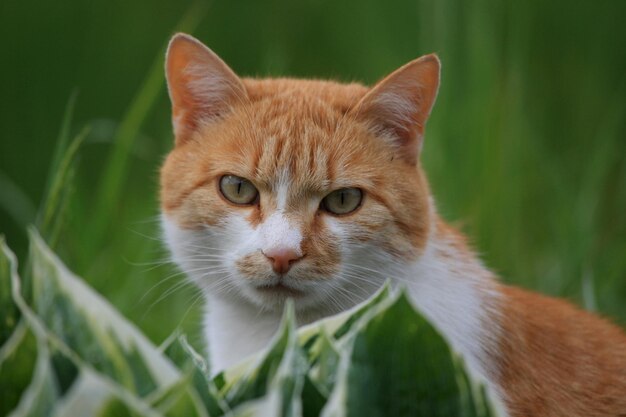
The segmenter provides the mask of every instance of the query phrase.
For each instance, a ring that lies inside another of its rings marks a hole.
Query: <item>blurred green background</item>
[[[64,261],[158,342],[182,321],[187,329],[199,328],[198,295],[172,266],[158,263],[167,257],[158,239],[158,167],[172,143],[169,107],[162,71],[164,46],[175,30],[187,29],[217,52],[241,75],[283,75],[372,82],[422,53],[437,52],[443,61],[442,88],[428,128],[423,158],[441,213],[468,233],[485,260],[505,281],[569,299],[605,314],[626,326],[626,24],[626,3],[622,0],[576,1],[566,0],[480,1],[444,0],[416,1],[252,0],[203,2],[151,0],[64,0],[60,1],[0,0],[0,230],[20,256],[27,253],[25,227],[34,222],[50,179],[50,168],[69,99],[76,92],[74,114],[66,138],[89,126],[89,131],[78,153],[71,189],[58,231],[48,233]]]

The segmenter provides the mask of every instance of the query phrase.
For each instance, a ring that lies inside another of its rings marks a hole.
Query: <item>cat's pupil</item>
[[[362,191],[356,188],[343,188],[332,192],[325,197],[322,202],[322,208],[331,213],[340,215],[349,213],[356,210],[360,205],[362,198]]]
[[[224,175],[219,182],[219,189],[223,196],[230,202],[240,205],[252,205],[258,196],[258,190],[246,179],[232,175]]]

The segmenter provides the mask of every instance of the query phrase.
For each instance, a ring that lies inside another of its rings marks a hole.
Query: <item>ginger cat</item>
[[[617,326],[567,303],[504,285],[478,259],[462,235],[439,218],[419,159],[425,127],[439,87],[440,63],[435,55],[426,55],[403,66],[372,87],[313,80],[239,78],[217,55],[189,35],[177,34],[170,43],[166,60],[167,82],[172,103],[175,144],[161,170],[162,220],[165,238],[175,261],[203,291],[208,302],[205,320],[210,359],[215,370],[222,370],[263,347],[276,331],[286,299],[294,298],[298,321],[302,324],[351,308],[375,292],[389,276],[406,287],[414,303],[465,358],[472,372],[486,381],[504,416],[626,416],[626,336]]]

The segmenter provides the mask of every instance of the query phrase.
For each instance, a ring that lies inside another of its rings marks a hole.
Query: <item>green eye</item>
[[[350,213],[357,209],[360,205],[362,200],[362,190],[355,188],[343,188],[334,191],[329,194],[323,199],[321,204],[323,209],[333,214],[341,215]]]
[[[220,191],[227,200],[238,205],[248,205],[253,204],[256,200],[258,195],[258,191],[251,182],[243,178],[232,175],[226,175],[221,178],[219,184]]]

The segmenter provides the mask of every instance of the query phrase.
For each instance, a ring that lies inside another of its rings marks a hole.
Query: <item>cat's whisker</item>
[[[230,294],[237,291],[237,288],[229,278],[232,277],[227,275],[220,281],[215,283],[206,289],[206,291],[216,294]]]
[[[364,278],[373,277],[377,277],[383,280],[387,279],[391,279],[395,274],[391,272],[387,271],[376,271],[369,268],[364,269],[349,265],[346,265],[346,269],[342,273],[355,275]]]
[[[397,275],[387,274],[380,274],[380,277],[384,280],[388,279],[393,282],[394,281],[399,282],[407,286],[408,288],[417,284],[409,279],[401,277]],[[350,275],[346,275],[352,278],[372,284],[376,284],[380,285],[382,283],[379,282],[368,280],[364,276],[356,274],[352,274]]]
[[[352,275],[348,273],[344,274],[340,274],[338,280],[344,283],[348,286],[343,286],[341,285],[336,288],[339,290],[348,293],[352,296],[355,296],[359,298],[367,297],[370,293],[368,292],[364,294],[362,289],[355,281],[366,283],[369,287],[376,288],[380,287],[382,281],[377,281],[365,278],[357,275]]]
[[[225,249],[220,247],[216,247],[208,245],[203,242],[205,240],[210,236],[215,234],[215,232],[211,232],[207,230],[207,236],[200,239],[184,242],[181,243],[181,246],[185,248],[195,248],[204,250],[205,249],[209,249],[213,251],[228,251]],[[223,236],[226,237],[226,235]]]
[[[384,264],[386,269],[384,271],[360,265],[347,262],[343,262],[345,266],[351,269],[357,269],[374,274],[380,276],[386,277],[390,277],[394,273],[389,270],[394,268],[392,264],[386,263]],[[399,268],[397,269],[400,271],[403,269]]]
[[[201,291],[197,291],[199,292],[192,297],[189,307],[185,310],[185,311],[178,323],[177,327],[181,327],[183,322],[184,322],[190,312],[193,308],[199,301],[204,299],[204,293]]]
[[[207,252],[190,252],[181,257],[184,259],[187,258],[204,258],[202,257],[209,258],[226,259],[228,258],[227,254],[215,253],[209,250],[205,251]]]
[[[214,247],[197,243],[186,243],[182,245],[185,248],[195,249],[204,250],[208,250],[216,252],[228,252],[225,248]]]
[[[377,288],[381,286],[384,281],[382,280],[377,281],[365,278],[361,276],[357,275],[347,275],[347,274],[339,278],[345,283],[350,284],[359,288],[358,283],[366,284],[365,288]]]
[[[197,268],[187,269],[183,271],[179,271],[172,274],[167,277],[166,278],[166,279],[170,279],[173,277],[175,277],[183,275],[192,275],[197,272],[202,273],[216,269],[215,265],[205,265]]]
[[[127,228],[130,232],[135,234],[148,240],[158,242],[162,244],[163,243],[163,239],[161,237],[157,236],[151,236],[134,229],[130,228]]]
[[[140,270],[143,274],[159,269],[157,268],[176,266],[171,260],[166,261],[162,260],[158,260],[153,262],[147,262],[135,263],[125,260],[129,265],[136,267],[145,267]]]
[[[204,291],[209,292],[213,292],[223,290],[225,285],[227,287],[232,285],[231,278],[235,275],[231,270],[227,268],[222,268],[224,269],[211,271],[206,273],[199,277],[200,283]],[[210,277],[211,276],[214,278],[210,281],[207,281],[206,278]]]
[[[203,272],[202,278],[208,277],[212,273],[218,273],[228,271],[226,268],[214,268],[206,266],[200,268],[192,269],[184,271],[179,271],[175,273],[171,274],[164,278],[154,285],[147,291],[144,294],[139,301],[142,301],[153,291],[157,288],[162,285],[166,282],[174,278],[191,273],[196,272]]]
[[[150,267],[152,268],[147,270],[151,270],[156,267],[173,263],[173,261],[168,257],[169,258],[157,259],[153,261],[145,262],[135,262],[127,260],[125,260],[129,265],[137,267],[141,267],[145,266]]]
[[[132,224],[138,225],[145,224],[160,224],[162,220],[162,215],[160,214],[156,214],[151,216],[147,216],[144,218],[139,220],[135,220],[130,223]]]
[[[139,301],[140,303],[143,302],[146,297],[159,287],[164,284],[171,279],[181,274],[182,273],[178,273],[178,274],[171,275],[160,280],[146,291],[142,296]]]
[[[177,291],[184,288],[191,286],[193,286],[193,283],[187,280],[181,280],[181,281],[175,284],[170,288],[167,290],[157,298],[153,304],[157,304],[165,299]]]
[[[190,287],[194,285],[191,281],[183,280],[172,287],[159,296],[156,300],[152,302],[143,314],[141,319],[143,320],[147,314],[149,314],[152,309],[161,302],[166,299],[175,292],[184,288]],[[140,300],[143,300],[147,294],[144,294]]]
[[[215,256],[226,256],[230,254],[230,251],[213,249],[204,247],[199,247],[197,248],[185,248],[185,254],[188,256],[214,255]]]
[[[199,255],[197,256],[180,257],[177,260],[178,263],[190,263],[196,265],[202,264],[215,265],[224,264],[228,259],[223,257],[215,256],[204,256]]]
[[[328,291],[328,296],[330,299],[334,308],[336,314],[337,313],[343,311],[345,308],[345,306],[339,298],[340,293],[338,293],[335,291]]]
[[[375,277],[381,278],[383,281],[388,275],[381,272],[377,273],[367,271],[362,272],[360,271],[351,271],[347,269],[354,267],[346,265],[346,270],[342,271],[342,274],[352,277],[360,278],[365,280],[369,280],[371,282],[376,282]]]

